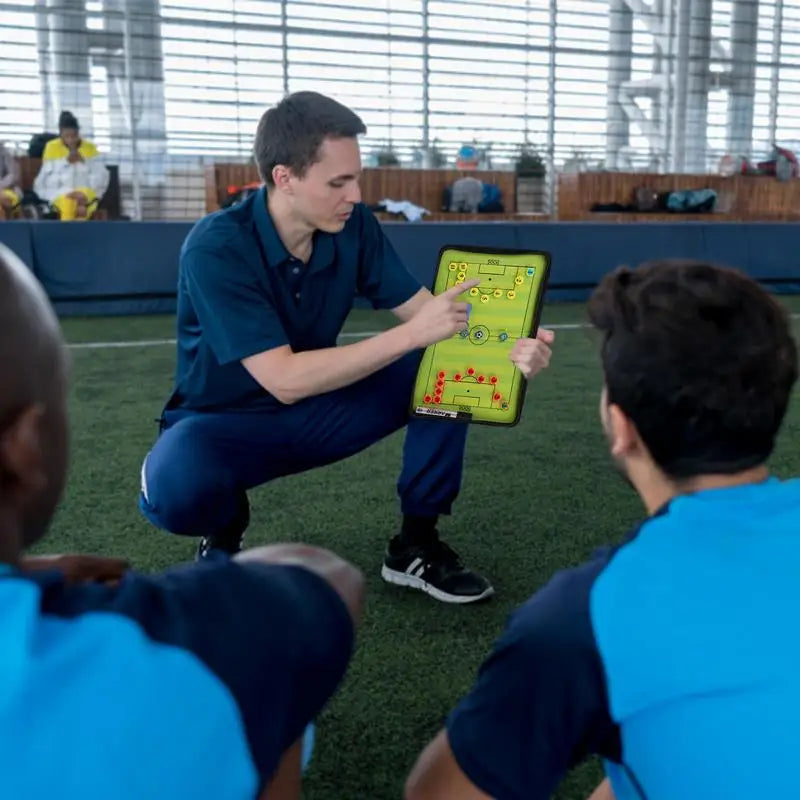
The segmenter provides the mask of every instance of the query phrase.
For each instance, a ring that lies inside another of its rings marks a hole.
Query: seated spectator
[[[0,245],[0,473],[0,768],[3,798],[77,798],[251,800],[260,793],[271,800],[299,799],[302,734],[336,688],[347,666],[363,591],[363,578],[354,567],[326,551],[294,544],[260,548],[155,575],[135,574],[119,560],[89,556],[31,557],[24,552],[43,536],[64,485],[67,459],[66,379],[67,361],[56,317],[30,271],[6,248]]]
[[[605,377],[600,406],[602,424],[615,465],[640,496],[648,516],[620,545],[557,575],[514,614],[473,687],[420,758],[407,783],[406,796],[412,800],[546,800],[568,769],[592,753],[603,757],[608,777],[592,797],[622,800],[719,800],[796,797],[796,762],[800,739],[800,638],[797,634],[797,610],[800,603],[800,481],[770,477],[767,464],[797,376],[797,352],[787,314],[753,281],[737,272],[691,262],[660,262],[634,270],[621,269],[605,277],[589,303],[590,320],[602,336],[602,363]]]
[[[10,151],[6,149],[4,145],[0,142],[0,219],[10,219],[19,215],[19,209],[23,193],[19,187],[19,168],[16,160]]]
[[[64,110],[59,117],[59,136],[46,144],[43,152],[41,169],[34,182],[34,190],[41,199],[49,203],[57,212],[61,220],[86,220],[92,217],[108,186],[109,174],[95,145],[90,141],[80,137],[78,121],[72,113]]]

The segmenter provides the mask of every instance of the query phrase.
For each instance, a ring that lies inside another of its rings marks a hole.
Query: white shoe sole
[[[381,576],[384,581],[396,585],[419,590],[444,603],[457,604],[468,604],[480,601],[491,597],[494,593],[493,587],[489,586],[482,594],[466,596],[449,594],[444,592],[420,578],[406,573],[393,570],[389,568],[384,564],[381,570]]]

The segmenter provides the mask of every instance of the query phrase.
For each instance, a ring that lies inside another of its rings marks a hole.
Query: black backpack
[[[53,139],[58,138],[58,134],[46,133],[39,133],[32,136],[28,146],[28,156],[32,158],[42,158],[43,152],[47,142]]]

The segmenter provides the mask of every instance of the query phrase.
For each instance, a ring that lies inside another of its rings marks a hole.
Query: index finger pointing
[[[455,285],[441,294],[440,296],[455,297],[469,290],[474,287],[477,287],[480,283],[480,279],[471,279],[460,284]]]

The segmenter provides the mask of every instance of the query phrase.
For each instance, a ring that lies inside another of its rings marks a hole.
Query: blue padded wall
[[[603,274],[621,264],[634,265],[653,258],[678,257],[708,260],[740,268],[778,291],[800,293],[800,225],[789,223],[711,223],[701,221],[674,223],[610,223],[596,222],[566,223],[387,223],[383,228],[407,266],[423,283],[430,284],[440,248],[452,244],[544,250],[552,254],[552,268],[548,300],[584,300]],[[179,250],[192,224],[175,222],[95,222],[84,224],[61,224],[53,222],[8,222],[0,224],[0,240],[12,248],[34,271],[61,314],[142,313],[174,311]]]

